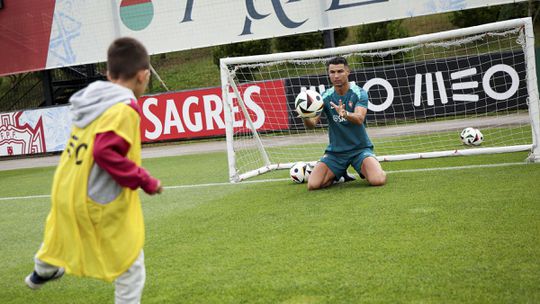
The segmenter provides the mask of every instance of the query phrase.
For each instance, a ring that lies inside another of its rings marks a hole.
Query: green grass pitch
[[[147,279],[142,303],[540,303],[540,164],[468,168],[477,165],[523,162],[527,154],[519,153],[467,157],[459,157],[383,163],[384,169],[388,171],[388,184],[383,187],[368,187],[365,182],[357,181],[314,192],[285,179],[288,175],[287,171],[273,172],[239,184],[227,184],[226,154],[218,153],[144,160],[144,165],[168,187],[161,196],[151,197],[141,194],[147,233],[145,248]],[[33,269],[33,255],[40,244],[49,204],[48,197],[4,199],[49,194],[53,168],[0,171],[0,303],[113,303],[114,285],[91,279],[81,279],[69,275],[34,292],[26,288],[22,279]],[[462,167],[452,170],[431,170],[443,167]]]

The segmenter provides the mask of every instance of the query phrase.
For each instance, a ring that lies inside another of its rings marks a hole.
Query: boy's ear
[[[112,82],[112,80],[109,72],[107,69],[106,74],[106,76],[107,80]]]
[[[148,68],[147,70],[146,68],[145,73],[146,80],[149,80],[151,76],[151,72]]]
[[[141,83],[145,83],[149,78],[150,74],[150,71],[147,69],[143,70],[141,70],[137,72],[137,81]]]

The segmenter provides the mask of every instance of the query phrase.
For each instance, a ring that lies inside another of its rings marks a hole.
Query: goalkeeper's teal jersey
[[[325,91],[322,96],[324,101],[324,107],[323,111],[328,119],[329,131],[329,144],[325,151],[332,152],[345,152],[367,148],[373,148],[373,145],[367,134],[365,127],[365,122],[361,125],[357,125],[350,122],[345,119],[340,117],[330,103],[331,101],[338,106],[340,101],[345,105],[346,111],[353,112],[356,107],[368,108],[368,99],[367,92],[355,84],[351,83],[349,89],[344,96],[338,94],[333,87]]]

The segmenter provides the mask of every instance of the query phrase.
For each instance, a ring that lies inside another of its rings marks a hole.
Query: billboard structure
[[[391,0],[305,0],[287,1],[273,0],[269,1],[189,0],[176,1],[128,0],[98,1],[67,0],[57,1],[20,0],[8,2],[0,12],[0,76],[10,74],[106,61],[106,51],[111,41],[120,36],[131,36],[143,42],[151,54],[155,54],[237,42],[296,34],[431,14],[509,3],[519,2],[519,0]]]

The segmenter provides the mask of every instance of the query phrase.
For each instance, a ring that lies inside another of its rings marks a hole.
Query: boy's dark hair
[[[146,49],[140,42],[135,39],[127,37],[116,39],[110,46],[108,50],[107,67],[109,75],[112,79],[131,79],[141,70],[149,69],[149,57]]]
[[[335,65],[342,64],[347,67],[348,67],[348,63],[346,59],[344,57],[338,56],[333,58],[329,60],[328,60],[326,64],[327,68],[331,65]]]

